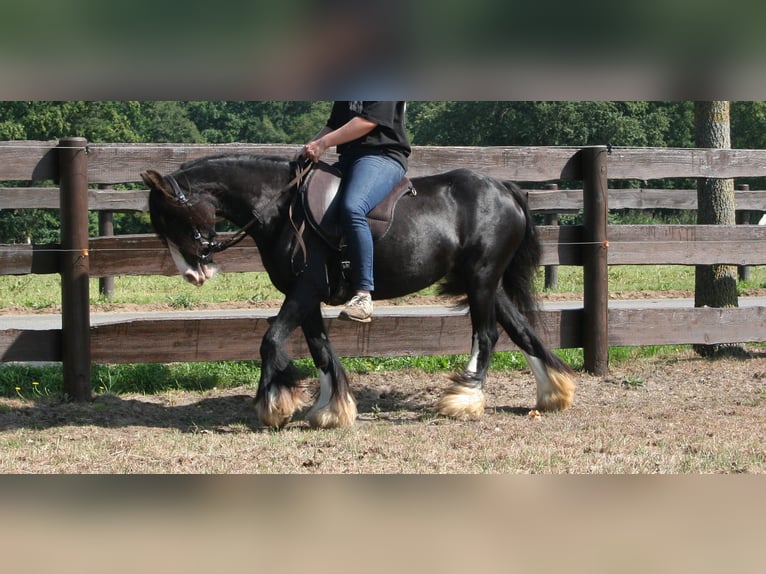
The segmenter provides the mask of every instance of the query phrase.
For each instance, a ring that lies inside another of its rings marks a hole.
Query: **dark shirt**
[[[353,141],[337,146],[337,153],[342,156],[358,156],[372,154],[384,154],[398,161],[406,170],[411,148],[406,132],[405,121],[406,102],[372,101],[335,101],[327,125],[334,130],[339,128],[355,117],[361,117],[378,124],[371,132]]]

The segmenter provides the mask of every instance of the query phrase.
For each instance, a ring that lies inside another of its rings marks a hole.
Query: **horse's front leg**
[[[319,304],[307,316],[302,325],[305,337],[314,362],[318,370],[319,392],[317,399],[307,414],[307,419],[312,427],[323,428],[350,427],[354,425],[357,414],[356,402],[351,392],[347,374],[332,347],[327,335]]]
[[[301,322],[302,316],[300,303],[288,297],[274,320],[263,337],[260,350],[262,362],[260,379],[255,400],[255,407],[258,418],[263,425],[274,428],[281,428],[289,422],[295,412],[303,408],[307,403],[303,389],[296,382],[296,376],[291,362],[285,350],[285,341]]]

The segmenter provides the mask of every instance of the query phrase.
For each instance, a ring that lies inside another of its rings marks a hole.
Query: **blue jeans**
[[[345,233],[352,272],[352,287],[357,290],[374,291],[373,262],[373,240],[366,216],[404,176],[405,170],[401,164],[392,158],[382,155],[367,155],[351,159],[342,157],[337,166],[343,173],[341,197],[340,222]]]

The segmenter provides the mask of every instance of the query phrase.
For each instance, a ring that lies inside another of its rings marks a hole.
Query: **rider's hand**
[[[324,153],[328,147],[324,143],[322,138],[319,138],[310,142],[304,146],[303,150],[302,155],[310,160],[315,163],[319,161],[321,157]]]

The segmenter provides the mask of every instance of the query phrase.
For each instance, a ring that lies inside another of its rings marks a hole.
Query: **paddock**
[[[644,148],[610,148],[599,146],[583,148],[559,147],[414,147],[409,174],[424,175],[467,165],[493,176],[531,185],[547,184],[548,189],[527,191],[532,211],[549,214],[582,209],[583,225],[542,225],[543,265],[552,270],[560,264],[584,267],[582,302],[547,306],[537,312],[543,338],[551,348],[583,348],[587,372],[607,375],[609,346],[766,342],[766,308],[758,301],[741,301],[737,309],[694,308],[687,300],[650,306],[610,301],[607,268],[611,265],[691,265],[728,264],[745,266],[766,264],[766,227],[757,225],[719,226],[681,225],[608,225],[608,209],[664,207],[674,209],[694,209],[689,190],[610,189],[609,181],[675,178],[737,178],[766,176],[766,150],[731,150]],[[197,361],[251,359],[272,311],[253,311],[244,315],[219,314],[211,316],[181,312],[172,316],[138,316],[105,320],[91,315],[88,303],[89,278],[131,274],[176,274],[168,252],[152,235],[108,236],[109,212],[147,210],[147,191],[114,191],[113,184],[139,182],[139,173],[148,167],[168,173],[187,160],[218,153],[239,152],[293,156],[298,147],[281,145],[91,144],[81,138],[66,138],[56,142],[0,142],[0,181],[54,182],[58,187],[0,188],[0,209],[61,208],[61,242],[54,246],[28,245],[0,246],[0,274],[62,274],[62,311],[59,325],[28,329],[0,317],[0,360],[5,361],[61,361],[64,366],[66,392],[75,399],[90,398],[90,365],[94,363]],[[441,308],[405,309],[398,307],[382,312],[371,325],[345,324],[336,320],[337,313],[327,310],[326,319],[334,345],[341,356],[380,356],[468,353],[470,326],[464,311]],[[245,242],[216,258],[224,272],[262,271],[254,244]],[[766,192],[742,189],[736,192],[738,212],[766,210]],[[231,330],[252,334],[252,339],[237,345],[209,345]],[[87,237],[87,210],[99,211],[103,226],[100,237]],[[308,354],[299,333],[291,341],[291,353],[297,358]],[[508,339],[500,338],[498,350],[514,349]],[[568,188],[580,181],[582,189],[552,189],[553,184]],[[684,329],[668,329],[668,325],[683,325]]]

